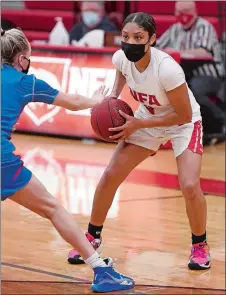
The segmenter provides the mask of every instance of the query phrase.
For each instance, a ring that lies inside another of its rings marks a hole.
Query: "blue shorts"
[[[26,186],[30,180],[32,176],[32,172],[24,166],[24,164],[20,157],[13,154],[6,156],[2,155],[1,168],[1,201],[3,201],[13,195],[18,191]]]

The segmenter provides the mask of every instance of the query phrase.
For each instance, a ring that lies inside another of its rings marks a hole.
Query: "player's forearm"
[[[124,87],[125,83],[124,84],[120,83],[122,84],[115,85],[112,90],[110,95],[108,96],[118,98],[120,95]]]
[[[155,117],[148,119],[142,119],[140,123],[141,128],[145,128],[162,127],[167,127],[177,125],[185,124],[191,122],[191,117],[188,115],[179,116],[177,113],[174,112],[167,115],[160,117]]]
[[[111,94],[108,96],[118,98],[122,91],[126,83],[126,79],[125,78],[122,74],[121,72],[117,71],[116,76],[115,82],[112,89]]]
[[[77,94],[67,94],[60,92],[59,93],[56,97],[55,101],[52,103],[55,105],[74,111],[86,109],[91,108],[95,107],[94,106],[97,102],[94,100],[90,98]]]
[[[77,95],[68,95],[72,98],[70,99],[71,103],[71,110],[80,110],[92,108],[96,105],[97,102],[94,100],[90,98],[83,96],[79,94],[75,94]]]

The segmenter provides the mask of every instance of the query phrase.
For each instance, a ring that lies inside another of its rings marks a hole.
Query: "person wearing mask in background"
[[[108,20],[107,16],[105,14],[104,6],[104,2],[88,2],[85,1],[81,2],[81,22],[77,24],[75,24],[69,33],[70,41],[71,44],[73,40],[74,41],[78,41],[83,38],[86,34],[92,30],[96,29],[105,31],[106,32],[117,31],[116,26]]]
[[[209,97],[217,97],[219,89],[224,80],[225,73],[222,60],[220,48],[220,44],[218,40],[217,34],[213,26],[208,21],[203,18],[198,16],[195,2],[189,1],[182,1],[180,2],[176,2],[175,13],[177,19],[177,23],[171,26],[157,41],[157,47],[164,49],[169,48],[180,51],[182,57],[190,56],[199,57],[213,57],[213,62],[209,62],[196,67],[189,73],[186,72],[188,84],[201,107],[203,122],[204,134],[223,133],[224,129],[225,118],[224,111],[210,100]]]

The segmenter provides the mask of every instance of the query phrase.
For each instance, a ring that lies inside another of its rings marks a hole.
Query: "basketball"
[[[131,116],[134,116],[133,111],[129,105],[124,101],[118,99],[112,98],[108,98],[110,99],[105,99],[102,103],[93,108],[91,115],[91,124],[94,131],[100,138],[108,142],[113,142],[115,141],[111,139],[108,137],[117,133],[115,132],[110,131],[107,129],[120,126],[125,125],[126,119],[120,115],[119,110],[120,110],[127,114]]]

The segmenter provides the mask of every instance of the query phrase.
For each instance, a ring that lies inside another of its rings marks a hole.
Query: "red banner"
[[[53,87],[70,94],[80,93],[82,95],[90,97],[95,90],[103,83],[111,88],[113,86],[115,74],[115,69],[112,64],[111,60],[112,56],[104,54],[91,54],[44,52],[33,52],[31,59],[31,68],[29,73],[35,74],[36,77],[44,80]],[[55,134],[62,135],[97,138],[90,125],[90,110],[76,111],[71,111],[55,106],[42,103],[31,103],[26,106],[17,126],[17,130]],[[138,103],[132,98],[127,87],[125,87],[120,98],[128,102],[134,110]]]

